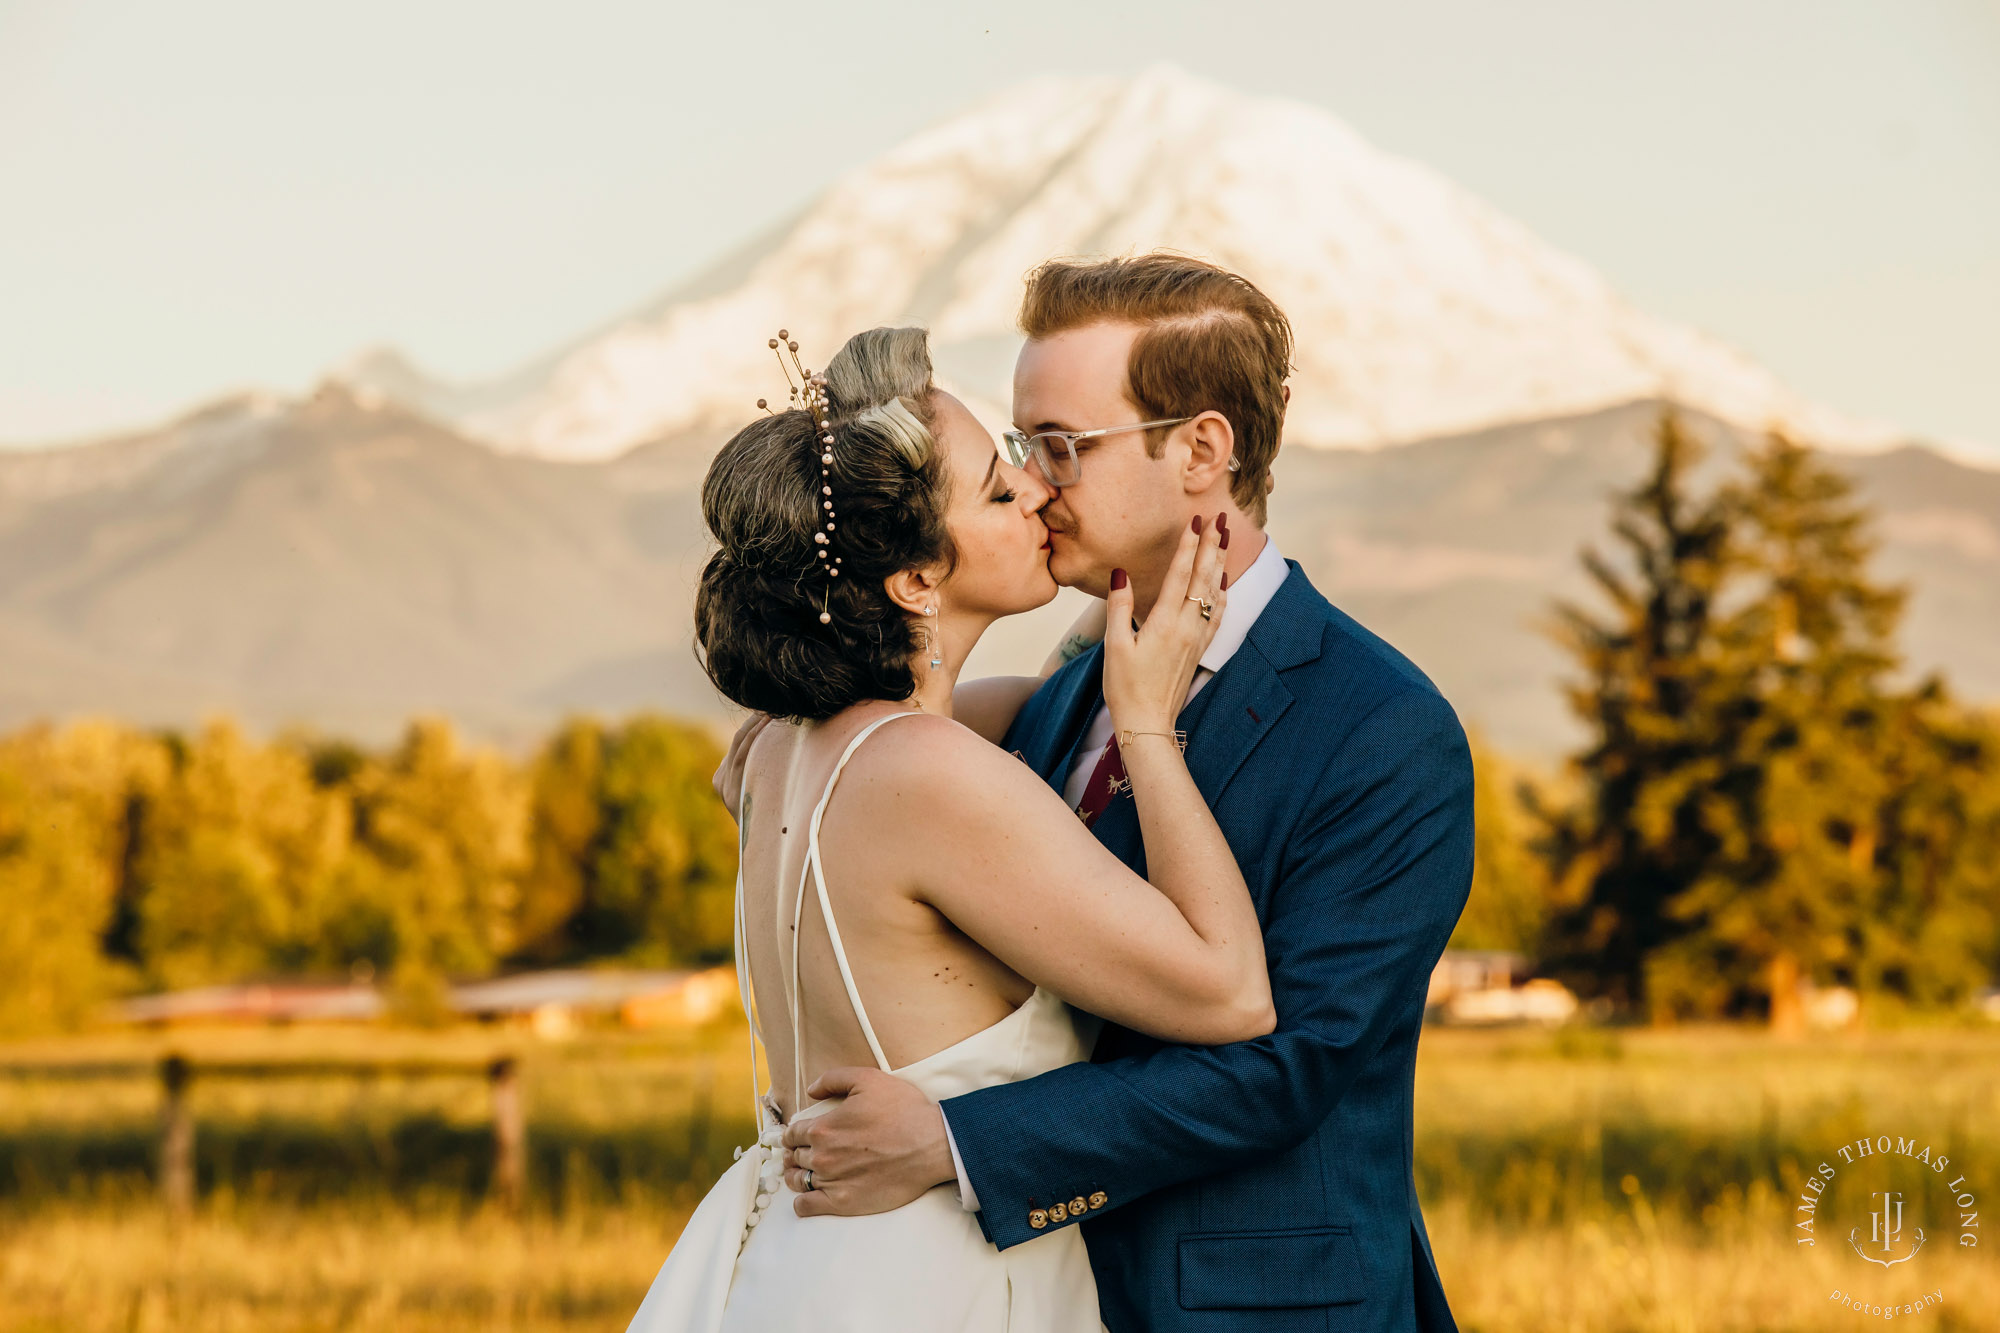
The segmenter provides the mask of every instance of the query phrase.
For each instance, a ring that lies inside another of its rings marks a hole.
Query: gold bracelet
[[[1173,741],[1180,752],[1184,754],[1187,740],[1185,731],[1161,732],[1129,730],[1120,730],[1117,734],[1121,749],[1129,746],[1136,737],[1149,735],[1166,737]]]

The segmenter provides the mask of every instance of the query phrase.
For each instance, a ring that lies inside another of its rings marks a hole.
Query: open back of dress
[[[969,1333],[1099,1333],[1096,1289],[1079,1229],[1068,1226],[1001,1253],[990,1245],[950,1184],[940,1185],[903,1208],[871,1216],[798,1218],[781,1177],[781,1126],[774,1100],[761,1088],[755,1097],[760,1135],[697,1209],[629,1328],[632,1333],[880,1333],[884,1329],[947,1329]],[[917,1087],[935,1101],[1030,1077],[1086,1058],[1098,1024],[1039,987],[1018,1009],[996,1023],[904,1067],[891,1069],[859,995],[827,892],[819,847],[820,826],[841,772],[860,745],[878,728],[910,712],[877,719],[855,735],[837,760],[809,821],[807,855],[794,901],[789,964],[792,995],[798,995],[798,931],[810,879],[849,1004],[879,1068]],[[749,972],[744,894],[740,869],[735,896],[736,959],[740,994],[757,1042],[761,1039]],[[794,1088],[805,1087],[799,1005],[780,1003],[792,1034]],[[796,1113],[808,1119],[836,1104],[821,1101]]]

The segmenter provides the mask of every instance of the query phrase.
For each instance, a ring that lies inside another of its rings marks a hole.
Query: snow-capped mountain
[[[1649,398],[1668,398],[1755,430],[1778,424],[1826,445],[1865,447],[1893,443],[1895,432],[1852,423],[1800,400],[1750,359],[1692,329],[1650,317],[1625,303],[1598,273],[1427,168],[1377,150],[1329,113],[1309,105],[1244,95],[1166,67],[1129,80],[1066,80],[1027,96],[1016,91],[930,130],[838,181],[791,223],[669,297],[494,384],[457,387],[432,383],[392,354],[372,353],[341,372],[350,382],[427,411],[502,449],[562,459],[608,458],[642,442],[733,428],[782,382],[764,342],[781,325],[795,332],[809,365],[853,330],[892,322],[931,327],[941,375],[988,416],[1005,416],[1022,276],[1049,256],[1113,254],[1165,247],[1208,258],[1250,276],[1289,312],[1299,341],[1287,439],[1294,444],[1368,448]]]
[[[90,711],[179,727],[221,708],[263,728],[302,722],[384,744],[413,713],[442,710],[486,736],[527,742],[565,712],[656,708],[710,718],[724,711],[688,643],[695,576],[709,548],[697,498],[708,450],[783,385],[765,339],[786,326],[814,365],[852,330],[893,321],[928,325],[943,377],[995,421],[1006,414],[1021,277],[1046,257],[1176,247],[1247,273],[1283,304],[1297,326],[1297,375],[1269,530],[1329,597],[1408,654],[1497,746],[1551,756],[1577,739],[1555,684],[1567,664],[1537,627],[1553,597],[1590,597],[1575,552],[1602,537],[1607,493],[1640,477],[1663,401],[1726,455],[1775,422],[1821,444],[1865,446],[1890,442],[1800,401],[1742,355],[1629,307],[1591,270],[1425,168],[1379,153],[1320,110],[1239,95],[1167,70],[1130,80],[1072,83],[974,110],[841,180],[792,220],[743,244],[690,283],[497,379],[467,386],[438,383],[390,349],[362,353],[309,396],[237,395],[156,427],[90,443],[0,453],[0,729]],[[1913,670],[1944,669],[1966,698],[2000,699],[2000,473],[1908,447],[1843,460],[1878,517],[1879,573],[1913,589],[1905,641]],[[1004,624],[982,645],[972,673],[1032,671],[1076,609],[1062,601]]]

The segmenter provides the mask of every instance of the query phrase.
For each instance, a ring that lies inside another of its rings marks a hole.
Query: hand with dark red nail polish
[[[1110,584],[1110,588],[1115,591],[1125,588],[1129,581],[1127,572],[1121,568],[1117,568],[1112,572]]]
[[[1191,528],[1194,533],[1199,536],[1203,531],[1203,519],[1198,515],[1191,520]]]
[[[1230,533],[1226,527],[1219,527],[1219,547],[1223,550],[1227,550],[1229,545]]]

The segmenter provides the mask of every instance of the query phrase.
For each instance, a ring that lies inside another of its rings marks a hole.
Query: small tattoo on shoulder
[[[1061,661],[1066,663],[1080,656],[1095,646],[1096,640],[1081,634],[1074,634],[1064,641],[1058,651]]]

